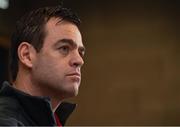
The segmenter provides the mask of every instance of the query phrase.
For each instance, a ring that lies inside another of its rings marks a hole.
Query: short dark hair
[[[10,56],[10,68],[9,66],[10,72],[10,78],[13,82],[16,79],[18,71],[18,62],[19,60],[17,52],[18,47],[23,41],[30,43],[35,48],[37,52],[42,48],[44,39],[46,35],[45,28],[46,23],[48,22],[50,18],[54,17],[56,18],[60,18],[63,20],[65,20],[73,23],[77,26],[79,27],[81,21],[80,20],[76,14],[71,11],[71,9],[68,9],[63,7],[59,5],[60,6],[50,7],[45,7],[34,10],[24,15],[20,20],[16,22],[15,32],[13,34],[11,39]]]

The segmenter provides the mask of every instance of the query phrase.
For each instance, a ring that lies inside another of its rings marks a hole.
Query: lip
[[[67,74],[67,76],[74,76],[81,77],[81,74],[77,72],[75,72],[73,73]]]
[[[75,72],[65,75],[71,79],[71,80],[76,82],[80,82],[81,78],[81,74],[77,72]]]

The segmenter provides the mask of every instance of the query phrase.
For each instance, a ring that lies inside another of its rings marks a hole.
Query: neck
[[[51,104],[53,112],[55,112],[55,111],[60,104],[61,103],[59,99],[55,96],[47,95],[46,92],[44,92],[40,87],[36,87],[40,85],[38,85],[33,83],[32,82],[28,76],[21,75],[23,76],[20,75],[22,74],[18,74],[16,79],[13,83],[13,87],[28,94],[32,96],[47,97],[47,96],[50,97],[51,101]]]

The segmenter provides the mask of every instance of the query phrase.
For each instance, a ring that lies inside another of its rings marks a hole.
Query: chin
[[[77,96],[79,91],[79,85],[76,84],[72,87],[67,89],[65,93],[66,93],[66,97],[69,98]]]
[[[72,97],[75,96],[77,96],[79,91],[79,88],[77,88],[79,87],[75,88],[71,91]]]

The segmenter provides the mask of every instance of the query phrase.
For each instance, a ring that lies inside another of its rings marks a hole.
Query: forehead
[[[44,43],[50,43],[52,44],[62,39],[70,39],[74,41],[77,45],[82,46],[83,46],[82,41],[82,37],[80,32],[77,26],[74,24],[68,21],[60,19],[61,18],[51,18],[47,23],[45,26],[45,28],[46,36],[44,41],[46,42]]]

